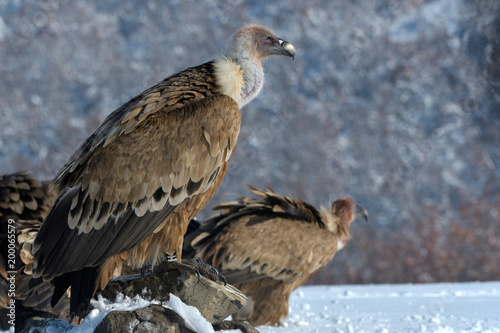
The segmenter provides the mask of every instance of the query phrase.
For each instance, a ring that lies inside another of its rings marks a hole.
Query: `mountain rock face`
[[[156,1],[126,3],[90,1],[85,3],[51,0],[40,2],[7,2],[0,4],[0,120],[0,170],[3,174],[30,168],[40,179],[53,177],[79,145],[111,111],[170,74],[217,56],[230,34],[244,22],[266,25],[296,45],[298,56],[292,64],[268,59],[264,92],[243,110],[242,131],[227,176],[210,205],[228,200],[227,193],[249,195],[246,184],[272,187],[275,191],[302,198],[314,205],[325,204],[340,196],[350,196],[370,212],[369,228],[352,226],[353,241],[312,283],[420,282],[498,279],[500,252],[500,20],[499,1],[426,0],[333,2],[325,0],[287,3],[251,1],[224,2]],[[202,219],[212,214],[207,208],[201,215]]]

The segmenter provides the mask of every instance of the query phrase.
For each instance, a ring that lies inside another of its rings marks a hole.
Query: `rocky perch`
[[[114,301],[119,294],[133,298],[137,295],[144,299],[165,302],[169,301],[171,294],[175,295],[186,304],[196,307],[202,316],[217,329],[237,328],[245,332],[258,332],[246,322],[223,322],[223,320],[243,307],[246,303],[246,297],[238,290],[231,285],[213,281],[203,276],[199,276],[195,273],[187,270],[172,269],[158,274],[150,274],[143,276],[137,275],[113,279],[101,294],[104,298]],[[96,328],[94,332],[122,332],[125,328],[130,332],[193,332],[186,324],[183,318],[174,311],[157,304],[153,304],[142,308],[131,311],[111,311]],[[34,318],[29,321],[22,332],[44,332],[48,324],[55,319],[47,320],[39,318]]]
[[[114,300],[119,293],[125,296],[132,297],[139,294],[143,299],[165,302],[169,300],[171,294],[175,295],[181,299],[185,304],[196,307],[204,318],[212,324],[220,322],[243,307],[246,303],[246,296],[231,285],[213,281],[201,275],[185,270],[174,269],[161,274],[151,274],[144,276],[136,276],[120,277],[112,280],[102,293],[102,296],[110,300]]]
[[[159,305],[151,305],[132,311],[114,311],[108,314],[95,329],[93,333],[102,333],[123,332],[125,329],[129,332],[139,333],[158,332],[195,332],[187,327],[184,319],[174,311]]]

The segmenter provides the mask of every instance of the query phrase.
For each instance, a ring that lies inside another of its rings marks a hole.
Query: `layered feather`
[[[286,318],[290,293],[306,281],[333,258],[338,249],[343,247],[349,236],[349,224],[358,216],[352,212],[359,207],[353,200],[344,198],[336,201],[326,209],[319,210],[302,200],[281,195],[269,189],[265,190],[250,187],[257,198],[242,197],[237,200],[214,206],[220,213],[202,223],[200,227],[185,237],[185,251],[192,255],[196,255],[215,267],[224,275],[229,283],[233,284],[253,300],[253,308],[247,313],[236,314],[232,317],[250,320],[253,325],[274,324],[278,323]]]
[[[181,253],[183,236],[189,220],[202,209],[214,193],[208,190],[223,177],[237,141],[241,118],[237,103],[230,97],[219,93],[213,74],[212,62],[186,70],[169,78],[141,94],[112,113],[96,131],[85,142],[56,177],[55,182],[59,197],[43,224],[32,246],[34,256],[33,277],[49,280],[70,272],[76,272],[85,268],[101,266],[93,293],[98,288],[103,288],[122,262],[119,256],[125,256],[130,264],[135,267],[151,261],[156,262],[163,251]],[[193,200],[188,212],[180,218],[171,214],[184,203]],[[63,287],[76,279],[69,278],[58,278]],[[151,235],[162,234],[152,240]]]

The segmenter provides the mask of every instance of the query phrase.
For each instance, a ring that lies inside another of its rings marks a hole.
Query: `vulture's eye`
[[[270,36],[266,36],[264,40],[265,42],[265,44],[269,45],[273,44],[273,41],[271,37]]]

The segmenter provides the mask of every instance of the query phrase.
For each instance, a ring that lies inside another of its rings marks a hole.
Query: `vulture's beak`
[[[277,54],[280,55],[289,56],[293,58],[291,59],[294,59],[296,55],[296,50],[294,46],[290,43],[279,38],[278,37],[279,47],[276,47]]]
[[[365,219],[366,222],[368,222],[368,214],[367,210],[364,209],[358,204],[357,203],[354,212],[354,219],[362,218]]]

